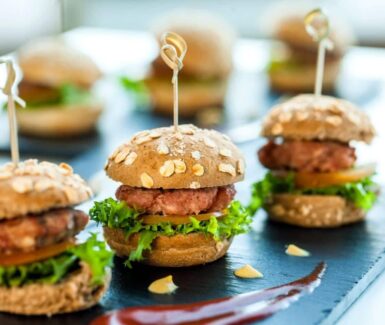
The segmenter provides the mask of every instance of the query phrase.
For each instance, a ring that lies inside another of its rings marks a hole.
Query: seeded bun
[[[208,82],[199,82],[198,80],[194,82],[186,82],[182,80],[179,81],[179,110],[180,116],[187,117],[195,116],[194,115],[203,109],[213,107],[223,106],[227,89],[227,80],[220,79]],[[154,109],[155,112],[167,115],[172,115],[173,111],[173,96],[171,84],[171,79],[160,79],[154,77],[145,81],[151,94],[151,98]]]
[[[307,32],[305,28],[304,21],[305,13],[304,15],[292,14],[287,15],[277,22],[273,32],[274,37],[294,48],[301,50],[310,51],[316,53],[318,49],[318,43],[313,40]],[[332,51],[328,51],[327,56],[342,56],[346,51],[349,45],[353,43],[353,36],[348,26],[339,19],[338,21],[332,20],[331,24],[332,28],[329,37],[333,43],[334,47]]]
[[[40,108],[26,109],[17,109],[17,120],[20,133],[40,137],[57,137],[55,138],[77,136],[88,133],[95,129],[99,117],[102,111],[102,103],[96,101],[88,104],[84,104],[68,105],[64,106],[60,105],[56,106],[45,106]]]
[[[225,240],[217,242],[210,236],[200,233],[192,233],[186,235],[164,236],[160,236],[155,239],[152,245],[152,249],[144,254],[145,259],[142,262],[149,265],[161,267],[185,267],[204,264],[212,262],[224,256],[231,244],[231,240]],[[139,235],[135,234],[127,238],[123,230],[104,227],[104,236],[108,244],[116,253],[119,257],[125,257],[129,255],[131,251],[135,249],[138,243]]]
[[[47,162],[39,162],[31,159],[19,163],[16,167],[13,163],[9,163],[0,167],[0,220],[5,219],[9,219],[25,215],[29,213],[39,213],[54,208],[73,206],[87,200],[92,196],[92,192],[81,177],[73,172],[71,167],[63,162],[59,165]]]
[[[19,50],[18,59],[20,67],[23,73],[23,79],[29,82],[48,86],[57,87],[69,83],[83,87],[89,88],[95,81],[101,77],[101,72],[91,58],[71,47],[61,38],[43,38],[45,39],[36,40],[27,44]]]
[[[269,138],[280,137],[287,139],[320,140],[328,140],[346,143],[353,140],[370,143],[375,134],[374,127],[366,114],[348,101],[327,96],[323,96],[317,97],[312,94],[305,94],[296,96],[286,102],[276,105],[264,119],[262,127],[261,135]]]
[[[315,64],[307,64],[305,63],[297,68],[287,68],[283,67],[269,71],[269,75],[271,88],[277,91],[282,92],[296,93],[311,92],[314,90],[314,84],[316,72],[316,68]],[[340,68],[340,60],[333,60],[325,64],[323,83],[323,92],[331,92],[335,87],[335,86]]]
[[[183,37],[187,44],[188,48],[186,55],[183,61],[184,66],[182,72],[191,75],[195,75],[201,78],[216,77],[227,77],[232,69],[232,49],[235,37],[234,32],[231,27],[219,18],[203,11],[193,10],[178,10],[160,19],[153,27],[157,41],[160,40],[162,36],[166,32],[171,31],[176,33]]]
[[[97,286],[91,284],[91,279],[92,275],[88,265],[82,262],[80,269],[73,272],[62,281],[56,284],[29,284],[19,287],[0,287],[0,311],[5,312],[24,315],[45,315],[50,316],[54,314],[74,312],[85,309],[97,304],[108,288],[110,280],[110,273],[105,277],[103,285]]]
[[[363,220],[365,216],[365,211],[356,207],[350,202],[339,196],[311,195],[279,194],[273,196],[272,201],[266,205],[266,209],[270,218],[272,220],[303,227],[310,228],[333,228]]]
[[[192,125],[179,125],[179,132],[175,132],[174,127],[166,127],[139,132],[128,141],[117,148],[113,154],[108,158],[106,169],[108,176],[114,180],[132,187],[159,188],[168,189],[191,189],[229,185],[242,180],[244,176],[244,160],[240,151],[231,141],[228,137],[214,130],[200,129]]]

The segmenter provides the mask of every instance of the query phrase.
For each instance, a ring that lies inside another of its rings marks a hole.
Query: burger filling
[[[356,207],[369,210],[377,199],[378,187],[371,179],[375,171],[374,165],[355,166],[356,157],[355,149],[344,143],[328,141],[287,140],[280,143],[270,141],[258,151],[259,161],[267,168],[271,170],[264,179],[254,184],[252,190],[252,199],[247,210],[254,215],[258,209],[270,200],[273,194],[288,193],[302,195],[336,195],[341,196],[353,203]]]
[[[105,243],[97,240],[96,235],[92,235],[88,240],[81,244],[76,245],[74,237],[85,227],[88,221],[88,216],[81,211],[70,208],[63,208],[48,211],[38,215],[33,214],[11,219],[0,220],[0,286],[9,287],[15,287],[33,283],[43,283],[54,284],[60,282],[70,273],[79,269],[81,263],[87,263],[90,267],[93,276],[91,281],[93,285],[98,286],[103,283],[106,269],[112,260],[112,254],[106,247]]]
[[[219,241],[248,231],[252,218],[243,206],[237,201],[233,201],[235,190],[233,185],[228,186],[197,189],[180,189],[170,190],[137,188],[121,185],[116,192],[116,200],[110,198],[100,202],[96,202],[90,212],[91,219],[101,224],[105,227],[122,229],[127,237],[134,234],[139,233],[138,247],[130,253],[126,263],[129,267],[133,261],[139,261],[144,258],[143,253],[147,250],[151,250],[151,243],[159,236],[172,236],[180,234],[185,235],[192,233],[203,233],[208,236],[212,236],[215,240]]]
[[[353,167],[356,160],[355,149],[346,144],[328,141],[322,142],[316,141],[291,140],[293,141],[286,141],[281,144],[270,141],[258,151],[258,156],[260,161],[266,168],[274,170],[287,170],[309,172],[333,172],[348,169]]]
[[[27,107],[32,109],[43,108],[46,106],[53,105],[57,106],[60,105],[83,104],[90,103],[93,99],[91,92],[87,89],[73,84],[65,84],[57,88],[30,82],[24,80],[19,83],[18,88],[19,94],[21,98],[26,101]]]

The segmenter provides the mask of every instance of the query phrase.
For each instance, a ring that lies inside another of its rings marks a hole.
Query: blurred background
[[[0,53],[4,54],[15,48],[24,41],[36,35],[48,34],[59,31],[62,27],[66,30],[84,25],[97,27],[139,30],[146,30],[154,19],[171,9],[178,7],[201,9],[209,10],[221,16],[231,24],[242,37],[249,37],[264,38],[268,37],[261,18],[270,7],[287,1],[274,0],[270,1],[256,0],[220,0],[184,0],[183,4],[176,0],[70,0],[0,0]],[[360,1],[356,0],[302,1],[290,0],[290,5],[301,3],[311,7],[320,6],[340,14],[351,24],[360,45],[371,46],[385,46],[385,25],[384,21],[385,1],[381,0],[374,0]]]

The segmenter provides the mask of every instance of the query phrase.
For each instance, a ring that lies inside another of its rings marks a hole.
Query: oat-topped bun
[[[352,203],[340,196],[334,195],[309,195],[287,194],[275,194],[272,199],[265,207],[269,215],[270,219],[276,221],[307,228],[332,228],[360,221],[364,219],[366,212],[362,209],[357,207]]]
[[[97,304],[108,288],[110,280],[110,271],[106,274],[101,285],[96,285],[91,282],[92,275],[88,264],[82,263],[80,269],[74,272],[62,281],[54,285],[46,283],[45,284],[35,283],[29,284],[22,287],[16,287],[10,288],[0,287],[0,311],[5,312],[24,315],[45,315],[50,316],[54,314],[68,313],[85,309]]]
[[[311,94],[306,94],[297,96],[289,100],[274,107],[266,117],[263,123],[261,134],[266,137],[282,137],[286,139],[315,140],[326,140],[337,141],[347,143],[353,140],[370,143],[375,134],[374,127],[366,114],[348,101],[327,96],[323,96],[317,97]]]
[[[20,49],[18,57],[20,67],[23,72],[23,79],[31,83],[35,83],[54,87],[69,83],[88,88],[98,79],[101,77],[101,72],[91,58],[68,45],[63,39],[57,38],[45,38],[29,43]]]
[[[221,241],[215,241],[213,238],[202,233],[192,233],[187,235],[181,234],[172,237],[160,236],[154,240],[151,251],[146,252],[146,258],[143,263],[150,265],[161,267],[185,267],[209,263],[214,261],[225,255],[230,246],[232,239],[225,239]],[[127,237],[123,230],[104,227],[104,236],[110,247],[113,248],[117,255],[123,257],[128,256],[133,249],[137,246],[139,237],[137,233],[133,236]]]
[[[228,137],[214,130],[200,129],[192,125],[180,125],[179,132],[175,132],[174,127],[166,127],[140,132],[127,142],[116,149],[114,153],[109,157],[106,168],[107,173],[111,178],[128,186],[135,187],[172,189],[193,189],[228,185],[240,181],[244,178],[244,160],[241,153]]]
[[[92,196],[92,192],[81,177],[73,172],[72,168],[68,165],[64,163],[58,165],[48,162],[39,162],[31,159],[19,163],[16,167],[13,163],[9,163],[0,167],[0,219],[8,219],[25,215],[29,213],[39,213],[54,208],[73,206],[87,200]]]
[[[201,78],[216,77],[224,77],[228,75],[232,68],[232,48],[235,37],[233,30],[224,22],[217,17],[203,11],[191,10],[178,10],[163,18],[156,23],[153,27],[158,41],[164,33],[170,31],[177,33],[184,38],[187,44],[188,48],[186,55],[183,61],[183,73],[199,75]]]

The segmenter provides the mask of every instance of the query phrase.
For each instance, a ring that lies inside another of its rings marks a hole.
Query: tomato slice
[[[296,187],[299,188],[322,188],[335,185],[342,185],[347,183],[356,182],[361,180],[374,174],[375,172],[375,164],[367,164],[351,169],[334,172],[325,173],[301,172],[297,172],[294,174]],[[280,171],[276,176],[283,175]]]
[[[61,254],[69,248],[75,246],[75,240],[71,239],[60,243],[41,248],[37,250],[29,252],[14,253],[9,255],[1,254],[0,257],[0,266],[14,266],[32,263],[35,262],[47,259],[54,256]]]
[[[218,218],[222,217],[225,213],[225,211],[221,211],[223,212],[217,212],[187,216],[171,215],[164,216],[162,215],[143,215],[142,217],[143,223],[150,225],[157,224],[164,222],[170,222],[170,223],[175,225],[186,224],[191,223],[190,217],[194,217],[196,219],[200,221],[208,220],[213,216],[217,217]]]

